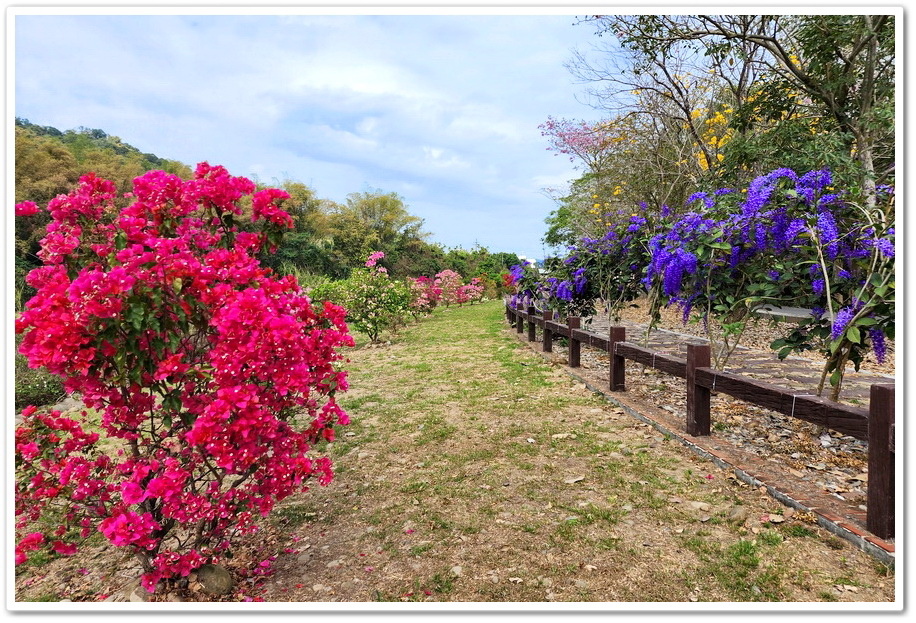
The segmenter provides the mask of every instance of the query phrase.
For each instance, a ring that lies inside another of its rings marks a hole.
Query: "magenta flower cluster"
[[[338,349],[352,344],[341,306],[310,301],[293,277],[279,277],[259,265],[258,254],[274,245],[293,220],[279,205],[289,195],[278,189],[259,190],[249,179],[231,176],[224,168],[201,163],[190,181],[158,170],[135,178],[132,192],[120,197],[112,183],[89,173],[72,193],[55,198],[46,206],[52,218],[38,253],[44,264],[26,277],[37,292],[16,321],[16,332],[25,334],[20,349],[33,367],[43,366],[64,378],[67,392],[78,392],[89,409],[74,418],[27,408],[16,432],[16,563],[25,562],[30,551],[46,546],[67,554],[94,531],[137,555],[144,568],[143,584],[152,592],[160,580],[188,574],[192,569],[227,554],[235,537],[256,530],[255,517],[268,514],[279,500],[306,489],[313,478],[326,485],[333,477],[329,458],[311,456],[314,444],[333,437],[334,427],[349,422],[334,396],[348,388]],[[40,516],[59,516],[59,525],[48,534],[28,530]],[[26,218],[38,209],[27,202],[16,207],[17,216]],[[96,413],[101,434],[87,431]]]

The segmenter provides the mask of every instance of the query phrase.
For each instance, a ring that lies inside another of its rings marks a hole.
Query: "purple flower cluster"
[[[840,235],[839,235],[836,222],[832,214],[825,210],[818,213],[817,220],[817,228],[822,243],[825,243],[826,254],[829,259],[835,259],[839,251],[839,243]]]
[[[586,270],[585,267],[582,267],[573,272],[573,278],[572,283],[576,294],[581,294],[584,290],[587,283],[587,279],[585,275]]]
[[[894,186],[881,184],[876,186],[876,191],[879,196],[889,196],[895,194],[895,190]]]
[[[626,231],[630,233],[638,232],[641,228],[648,220],[643,217],[637,216],[633,216],[630,221],[630,225],[628,226]]]
[[[706,208],[713,208],[715,205],[715,201],[713,198],[709,197],[707,192],[695,192],[687,198],[685,203],[689,205],[695,201],[702,199]]]
[[[770,201],[770,199],[779,179],[785,177],[793,180],[797,180],[797,176],[791,169],[783,168],[774,170],[774,171],[766,175],[755,178],[748,187],[747,197],[741,207],[742,213],[745,217],[750,217],[756,214]]]
[[[880,329],[874,328],[869,330],[869,335],[876,358],[879,363],[884,363],[887,352],[884,333]]]
[[[694,273],[697,267],[697,257],[682,248],[675,248],[672,252],[668,254],[664,261],[663,278],[663,293],[667,296],[676,296],[680,290],[684,276]]]
[[[830,170],[819,170],[811,171],[798,178],[796,185],[796,191],[808,204],[812,204],[815,200],[817,193],[824,189],[832,183],[832,176]]]
[[[885,238],[880,238],[874,241],[874,246],[886,257],[891,258],[895,258],[895,247],[894,243],[890,240]]]
[[[831,339],[836,340],[844,333],[849,323],[855,315],[855,310],[851,307],[844,307],[837,313],[832,326],[831,333]]]
[[[516,264],[510,267],[510,273],[515,281],[521,280],[524,275],[524,266]]]

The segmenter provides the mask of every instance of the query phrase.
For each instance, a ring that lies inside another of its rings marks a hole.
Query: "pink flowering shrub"
[[[464,284],[462,276],[458,273],[447,268],[435,275],[434,285],[439,291],[439,301],[447,307],[453,303],[460,305],[481,300],[483,296],[484,288],[480,278],[472,278],[468,284]]]
[[[384,252],[378,251],[370,254],[365,263],[365,267],[370,268],[376,268],[376,271],[382,273],[387,274],[387,269],[382,266],[377,266],[377,261],[385,257]]]
[[[160,580],[174,578],[230,553],[233,539],[256,530],[255,517],[267,515],[279,500],[306,489],[313,478],[325,485],[333,479],[329,458],[309,456],[314,443],[334,437],[334,426],[349,423],[334,394],[347,389],[346,373],[337,367],[340,347],[353,345],[341,307],[327,302],[314,306],[293,277],[280,278],[258,264],[257,253],[276,246],[293,221],[278,205],[288,194],[277,189],[258,190],[250,180],[229,175],[224,168],[201,163],[190,181],[157,170],[134,179],[132,204],[118,212],[114,184],[89,173],[72,193],[55,198],[46,206],[52,217],[39,256],[45,263],[26,278],[37,291],[16,320],[16,333],[25,333],[20,350],[33,368],[43,366],[64,379],[67,392],[79,392],[88,410],[68,417],[27,407],[15,435],[16,563],[27,561],[29,551],[45,548],[66,556],[95,531],[135,554],[143,565],[143,585],[152,592]],[[26,218],[37,209],[29,203],[17,205],[16,215]],[[45,533],[34,529],[54,523]]]
[[[479,301],[483,298],[484,288],[480,278],[472,278],[469,283],[459,287],[456,294],[456,302],[460,305],[466,303]]]
[[[410,310],[410,294],[407,284],[400,280],[393,280],[384,266],[379,265],[378,261],[384,257],[384,252],[373,252],[362,267],[356,268],[348,279],[322,284],[315,287],[312,292],[324,299],[331,300],[346,308],[346,320],[356,330],[366,334],[373,344],[379,342],[382,331],[392,331],[405,324]]]
[[[434,280],[428,277],[421,276],[414,279],[408,279],[407,283],[410,293],[410,308],[415,318],[421,315],[430,313],[435,307],[439,301],[442,293],[441,288],[436,287]]]
[[[441,292],[439,301],[447,307],[454,303],[458,303],[458,294],[463,282],[462,276],[458,273],[449,269],[445,269],[435,275],[434,284]]]

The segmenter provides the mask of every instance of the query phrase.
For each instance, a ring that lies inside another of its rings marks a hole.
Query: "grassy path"
[[[341,401],[354,420],[327,449],[337,465],[335,482],[285,502],[273,521],[286,553],[280,556],[261,596],[268,601],[600,601],[893,601],[894,575],[864,554],[800,517],[789,517],[773,499],[732,478],[595,395],[524,348],[506,328],[499,301],[441,311],[404,331],[388,346],[350,351],[351,389]],[[773,514],[780,523],[765,521]]]

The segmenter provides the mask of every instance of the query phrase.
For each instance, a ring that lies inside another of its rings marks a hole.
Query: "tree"
[[[68,192],[79,178],[80,172],[73,154],[59,141],[47,136],[38,135],[24,127],[17,126],[15,130],[15,200],[19,202],[28,200],[45,203],[59,194]]]
[[[284,210],[288,212],[293,219],[295,232],[308,234],[315,239],[322,239],[330,236],[331,232],[328,216],[329,210],[333,204],[318,197],[315,190],[303,183],[289,179],[281,181],[279,187],[289,194],[290,198],[284,202]]]
[[[686,45],[671,45],[664,49],[640,47],[633,23],[640,24],[639,17],[618,17],[613,18],[613,31],[624,44],[623,48],[607,46],[600,62],[590,62],[578,52],[567,66],[577,78],[600,85],[589,92],[597,106],[608,111],[617,119],[634,117],[640,120],[640,136],[650,136],[657,149],[664,141],[671,144],[661,152],[671,152],[676,156],[664,163],[663,170],[676,170],[681,178],[689,178],[694,184],[707,172],[715,172],[721,161],[719,136],[710,135],[709,120],[721,107],[722,94],[713,68]],[[599,34],[603,34],[611,27],[602,23],[599,27]],[[638,43],[629,42],[635,36]]]
[[[403,199],[395,193],[383,193],[380,189],[372,192],[352,193],[348,196],[345,205],[336,204],[332,206],[329,216],[329,227],[334,240],[334,257],[340,264],[353,268],[361,264],[360,258],[366,257],[374,250],[385,252],[384,263],[389,270],[399,260],[398,251],[412,240],[423,240],[429,235],[422,231],[423,220],[409,213]]]
[[[393,254],[396,259],[392,263],[392,274],[401,277],[432,276],[443,269],[446,265],[446,255],[441,246],[437,244],[432,244],[417,238],[402,239],[400,244]]]
[[[797,106],[810,118],[829,121],[840,139],[838,147],[852,158],[850,171],[836,171],[837,176],[853,178],[868,209],[876,206],[876,185],[892,181],[893,172],[893,117],[895,88],[894,17],[886,15],[733,15],[700,15],[690,16],[648,15],[631,17],[595,16],[586,20],[597,24],[599,34],[614,34],[642,63],[634,71],[672,55],[677,59],[684,49],[695,51],[721,83],[731,89],[734,105],[747,111],[747,106],[766,112],[770,120],[778,119]],[[576,66],[597,81],[609,79],[606,74],[584,62]],[[754,94],[777,94],[762,105],[754,102]],[[740,73],[723,71],[723,67],[736,65],[735,58],[742,61]],[[753,128],[743,127],[745,134]]]

